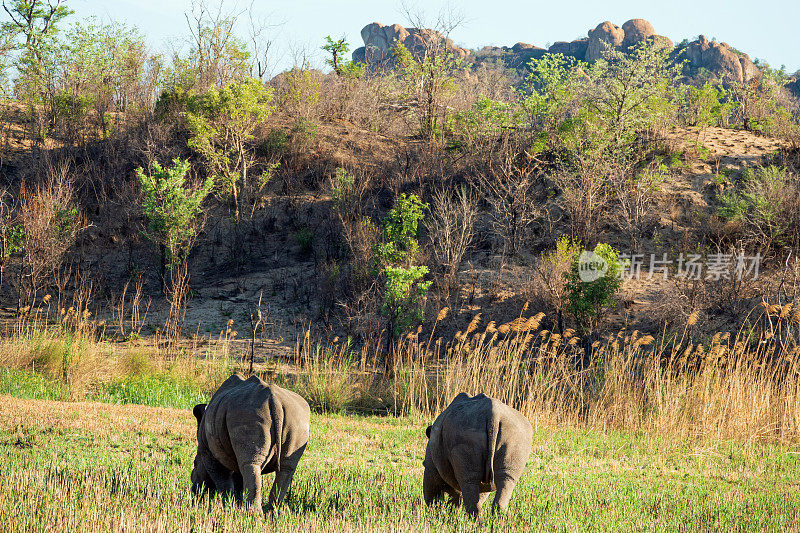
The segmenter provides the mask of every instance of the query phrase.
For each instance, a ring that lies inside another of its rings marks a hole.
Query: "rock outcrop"
[[[560,41],[552,44],[549,49],[549,53],[560,54],[571,57],[578,60],[584,60],[586,56],[589,40],[588,38],[582,38],[570,42]]]
[[[607,46],[613,49],[618,49],[622,47],[623,42],[625,39],[625,33],[623,29],[615,25],[607,21],[598,25],[594,30],[590,30],[588,34],[589,38],[585,59],[589,63],[601,58]]]
[[[587,49],[583,59],[588,62],[593,62],[600,58],[607,47],[617,50],[625,50],[637,45],[646,41],[654,41],[664,48],[672,49],[673,45],[669,38],[657,34],[651,23],[642,19],[631,19],[623,24],[621,28],[607,21],[598,25],[594,30],[590,30]]]
[[[569,42],[563,41],[555,42],[547,50],[531,44],[520,42],[510,47],[487,46],[475,52],[456,46],[453,41],[431,29],[408,28],[395,24],[386,26],[375,22],[366,26],[360,32],[365,45],[353,51],[353,60],[374,67],[386,68],[393,64],[393,47],[401,42],[416,58],[420,58],[431,45],[444,46],[459,58],[468,59],[479,65],[485,61],[502,63],[523,73],[531,59],[538,59],[549,53],[556,53],[592,63],[601,57],[606,49],[627,50],[644,42],[654,42],[666,49],[673,50],[673,42],[668,38],[658,34],[651,23],[643,19],[630,19],[620,27],[606,20],[588,32],[588,37]],[[702,36],[685,46],[685,55],[694,69],[705,68],[714,76],[723,80],[739,82],[747,81],[760,75],[759,70],[746,54],[737,51],[727,44],[710,41]]]
[[[361,29],[361,35],[365,45],[353,51],[353,61],[366,63],[370,67],[385,67],[391,65],[393,61],[393,49],[398,44],[403,44],[417,60],[423,56],[426,50],[434,46],[444,46],[457,57],[465,58],[470,54],[469,50],[456,46],[451,39],[445,37],[437,31],[423,28],[406,28],[398,24],[387,26],[374,22]]]
[[[623,24],[622,28],[623,34],[624,32],[623,46],[629,47],[642,42],[657,35],[654,28],[651,23],[643,19],[631,19]]]
[[[708,40],[704,35],[700,35],[698,39],[689,43],[686,49],[687,58],[693,67],[706,69],[716,76],[730,81],[745,82],[759,75],[759,70],[746,54],[734,50],[731,46],[724,42],[720,43]]]
[[[786,88],[790,94],[799,99],[800,99],[800,80],[795,76],[791,76],[787,84],[786,83]]]

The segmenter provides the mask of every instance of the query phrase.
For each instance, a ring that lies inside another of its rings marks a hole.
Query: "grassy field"
[[[198,503],[189,497],[189,473],[195,449],[195,422],[189,410],[126,405],[35,400],[0,395],[0,527],[0,531],[100,531],[113,530],[204,531],[275,530],[279,531],[444,530],[474,530],[475,526],[462,513],[446,508],[427,509],[422,501],[421,488],[425,419],[313,414],[311,440],[295,479],[292,492],[281,513],[264,523],[231,506],[222,506],[219,501]],[[800,508],[800,448],[766,444],[666,438],[646,434],[588,430],[536,428],[532,455],[508,513],[501,518],[484,515],[484,527],[502,530],[756,530],[797,529]]]

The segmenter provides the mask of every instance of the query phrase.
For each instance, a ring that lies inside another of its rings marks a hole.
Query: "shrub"
[[[153,162],[151,173],[147,173],[140,167],[135,170],[143,192],[142,209],[147,219],[150,239],[159,246],[161,258],[161,273],[163,278],[165,268],[172,269],[185,261],[193,245],[197,230],[197,218],[202,213],[201,204],[210,191],[214,183],[212,178],[208,177],[200,188],[193,190],[187,187],[187,176],[190,166],[189,162],[175,159],[169,167],[164,168],[157,161]]]
[[[445,103],[446,98],[452,93],[455,87],[455,76],[464,68],[463,61],[455,56],[445,43],[432,40],[425,45],[425,50],[418,59],[402,44],[397,44],[393,51],[397,67],[396,71],[399,78],[404,84],[406,98],[416,103],[418,111],[419,132],[422,137],[429,139],[443,132],[442,127],[448,123],[448,107]]]
[[[386,279],[382,311],[387,318],[390,335],[397,337],[412,326],[421,322],[423,317],[422,302],[428,291],[431,281],[425,282],[420,281],[429,271],[426,266],[394,267],[388,266],[385,270]]]
[[[344,37],[335,42],[330,36],[326,36],[326,44],[321,48],[331,55],[330,59],[326,59],[326,63],[333,68],[334,72],[339,76],[349,78],[359,78],[363,76],[364,72],[364,64],[356,63],[347,59],[347,55],[350,49],[349,45]]]
[[[686,86],[683,114],[687,124],[699,127],[699,135],[707,126],[722,126],[727,124],[734,107],[733,103],[726,99],[727,93],[723,87],[718,88],[707,81],[702,87]]]
[[[321,95],[321,73],[310,68],[309,64],[305,63],[300,66],[296,66],[280,76],[278,92],[280,108],[297,121],[301,120],[313,123],[317,117],[317,108]]]
[[[746,171],[743,177],[743,185],[737,190],[719,196],[718,214],[724,218],[738,221],[744,224],[744,237],[747,244],[756,248],[763,255],[783,246],[797,247],[800,239],[800,182],[796,176],[789,173],[783,167],[767,166]]]
[[[579,241],[574,240],[568,236],[564,235],[556,240],[555,249],[542,254],[534,266],[535,272],[531,289],[532,297],[540,300],[542,310],[549,315],[555,314],[555,319],[559,332],[564,333],[564,312],[567,301],[567,276],[572,266],[574,255],[580,254],[581,246]]]
[[[477,215],[477,197],[473,192],[462,186],[454,195],[446,189],[440,189],[434,193],[433,204],[429,219],[426,223],[433,246],[433,253],[448,278],[454,278],[462,259],[474,237],[474,226]]]
[[[579,252],[580,248],[574,247],[571,266],[569,271],[566,275],[566,309],[574,318],[580,332],[592,336],[596,333],[607,311],[615,302],[615,296],[622,284],[622,271],[625,266],[625,262],[619,258],[619,253],[606,243],[599,243],[591,253],[585,250]],[[606,267],[606,271],[595,279],[582,275],[581,270],[586,268],[589,261],[596,261],[599,259]]]
[[[424,210],[428,207],[415,195],[402,194],[397,200],[395,206],[384,220],[383,233],[383,241],[377,247],[376,254],[380,263],[385,264],[391,264],[410,263],[415,259],[419,249],[417,238],[419,224],[424,216]]]
[[[57,169],[49,168],[47,182],[34,188],[29,187],[23,182],[20,189],[21,206],[19,220],[22,232],[11,233],[12,240],[22,236],[23,263],[22,267],[25,274],[20,288],[25,294],[26,301],[31,301],[48,280],[60,267],[68,250],[74,245],[77,237],[84,228],[85,223],[81,213],[76,204],[72,184],[68,174],[68,167],[64,165]]]
[[[314,235],[312,231],[307,227],[303,227],[293,234],[294,239],[300,247],[301,253],[305,255],[310,254],[313,249],[313,241]]]
[[[384,278],[382,313],[386,318],[388,334],[387,353],[391,354],[392,341],[413,325],[422,320],[422,303],[431,283],[420,281],[428,272],[427,267],[414,264],[419,248],[417,237],[419,225],[424,216],[424,211],[427,207],[417,196],[402,194],[384,221],[382,240],[376,247],[375,254],[380,270],[380,275]],[[393,362],[387,359],[387,370],[392,371]]]

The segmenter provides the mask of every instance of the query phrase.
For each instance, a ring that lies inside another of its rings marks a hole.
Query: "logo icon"
[[[609,266],[605,259],[599,255],[591,251],[584,251],[579,255],[578,268],[579,277],[582,281],[587,283],[595,281],[603,276],[607,273]]]

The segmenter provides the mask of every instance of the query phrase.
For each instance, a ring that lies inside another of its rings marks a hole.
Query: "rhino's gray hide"
[[[481,394],[471,397],[465,393],[460,393],[426,430],[429,439],[424,462],[423,490],[426,503],[431,503],[449,493],[453,504],[458,505],[462,499],[467,512],[473,515],[478,513],[489,492],[497,490],[492,507],[505,510],[510,502],[513,490],[525,467],[531,450],[533,429],[527,418],[518,411],[496,399]]]
[[[239,502],[245,494],[247,502],[257,514],[261,512],[261,474],[276,472],[275,482],[270,492],[269,503],[274,507],[279,506],[291,483],[295,470],[308,442],[310,423],[310,408],[306,401],[297,394],[274,385],[268,385],[255,375],[246,380],[234,374],[224,382],[212,397],[209,403],[195,406],[193,412],[198,422],[198,448],[191,476],[193,493],[204,489],[214,493],[233,494]]]

